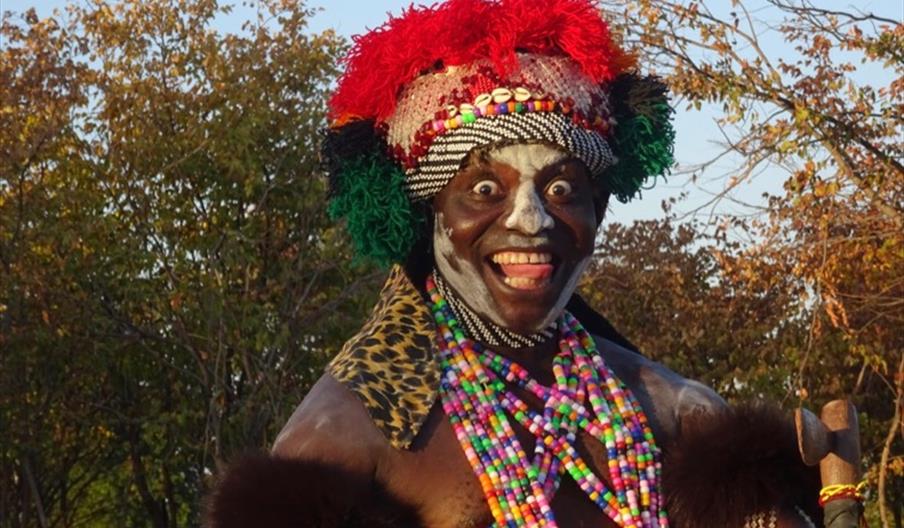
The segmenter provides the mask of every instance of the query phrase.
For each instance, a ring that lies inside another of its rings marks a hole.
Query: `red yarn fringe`
[[[500,76],[509,73],[516,63],[516,50],[538,54],[570,56],[587,76],[601,83],[612,79],[629,65],[630,60],[611,39],[610,32],[593,0],[550,0],[541,3],[536,0],[449,0],[444,3],[427,7],[410,7],[399,17],[391,17],[383,26],[354,38],[354,45],[345,60],[346,70],[330,103],[330,113],[333,120],[347,115],[384,121],[395,111],[397,95],[404,85],[438,65],[447,66],[468,64],[479,59],[490,59]]]

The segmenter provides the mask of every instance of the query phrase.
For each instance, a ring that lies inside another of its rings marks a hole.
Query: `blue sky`
[[[629,222],[639,219],[662,218],[661,202],[682,192],[688,192],[688,199],[675,207],[678,212],[692,211],[707,202],[712,193],[719,192],[738,161],[729,157],[710,167],[697,184],[692,184],[686,177],[674,175],[666,182],[659,181],[654,188],[643,192],[643,199],[624,204],[615,202],[611,205],[607,221]],[[384,23],[388,13],[397,14],[411,2],[400,0],[316,0],[309,2],[310,6],[320,9],[309,25],[314,33],[331,27],[346,38]],[[676,124],[677,135],[676,156],[679,165],[690,166],[708,160],[721,150],[716,144],[722,138],[714,121],[717,115],[716,109],[704,107],[702,111],[687,111],[679,100],[677,105]],[[779,170],[769,170],[760,175],[751,183],[742,185],[734,194],[735,198],[747,203],[760,204],[762,192],[780,193],[785,174]],[[853,6],[864,11],[872,11],[888,18],[899,20],[904,19],[904,2],[900,0],[872,0],[852,3],[837,1],[839,8]],[[22,11],[34,6],[42,16],[50,14],[54,8],[65,5],[65,0],[0,0],[0,10]],[[243,21],[254,15],[237,0],[233,13],[218,22],[218,29],[228,32],[238,32]],[[794,52],[780,38],[764,39],[768,53],[789,54]],[[713,210],[717,212],[745,214],[751,211],[723,199]],[[771,15],[769,8],[762,8],[763,0],[748,0],[744,3],[761,18],[769,19]],[[868,81],[886,73],[877,67],[867,67],[859,74]],[[709,5],[728,5],[728,0],[719,0]],[[707,208],[699,214],[707,215],[712,208]],[[222,5],[230,2],[221,0]]]

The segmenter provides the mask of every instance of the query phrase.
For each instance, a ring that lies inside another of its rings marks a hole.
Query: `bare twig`
[[[799,14],[808,14],[817,13],[821,15],[828,15],[847,18],[852,21],[859,22],[865,21],[876,22],[893,25],[899,24],[901,22],[878,16],[872,13],[865,13],[858,10],[857,14],[841,11],[818,8],[809,1],[800,6],[796,6],[790,3],[777,0],[767,0],[772,4],[781,9]]]
[[[42,497],[32,470],[30,461],[27,455],[23,455],[21,458],[21,462],[24,475],[34,500],[36,510],[41,528],[48,528],[49,526],[47,516],[43,504]]]
[[[884,444],[879,467],[878,486],[878,501],[880,516],[884,528],[890,528],[888,507],[886,493],[888,463],[891,449],[898,432],[898,427],[901,422],[902,402],[904,398],[904,352],[902,352],[900,361],[895,376],[895,389],[896,393],[894,414]]]

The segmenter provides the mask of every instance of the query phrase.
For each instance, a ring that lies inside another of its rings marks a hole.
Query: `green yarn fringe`
[[[604,185],[619,201],[626,202],[636,196],[649,178],[664,177],[668,175],[674,162],[674,146],[675,134],[671,120],[674,111],[668,103],[667,87],[655,77],[640,77],[634,74],[626,74],[617,78],[611,86],[610,99],[614,104],[615,117],[617,122],[613,139],[613,146],[620,162],[608,169],[604,176]]]
[[[404,261],[423,230],[426,220],[420,211],[414,209],[403,188],[405,177],[404,171],[380,153],[373,152],[343,163],[340,174],[333,175],[337,187],[328,208],[328,213],[334,221],[345,217],[347,229],[358,257],[367,258],[384,267]]]

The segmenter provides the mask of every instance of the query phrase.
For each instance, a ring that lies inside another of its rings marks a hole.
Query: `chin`
[[[574,265],[563,265],[557,262],[553,274],[544,280],[534,281],[513,281],[500,271],[498,266],[484,265],[481,274],[486,288],[490,293],[497,308],[495,317],[489,316],[494,322],[516,333],[527,334],[544,330],[558,318],[568,301],[586,264],[582,261]]]
[[[468,259],[459,259],[446,238],[438,237],[434,244],[438,248],[436,264],[443,277],[473,311],[488,320],[511,331],[522,334],[530,334],[544,330],[560,315],[576,286],[579,278],[590,259],[575,256],[549,243],[517,246],[512,244],[498,245],[488,252],[483,252]]]
[[[529,334],[539,332],[549,327],[560,314],[561,310],[557,310],[557,300],[560,294],[551,284],[549,290],[542,292],[533,291],[526,295],[509,295],[497,297],[494,295],[494,304],[499,308],[493,322],[507,329],[520,334]],[[488,288],[492,291],[492,287]]]

